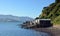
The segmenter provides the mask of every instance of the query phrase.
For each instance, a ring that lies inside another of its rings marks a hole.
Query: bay
[[[21,24],[23,22],[0,22],[0,36],[48,36],[48,34],[47,33],[39,32],[33,30],[25,29],[19,27],[18,24]]]

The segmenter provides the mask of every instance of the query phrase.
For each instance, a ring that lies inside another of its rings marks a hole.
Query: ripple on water
[[[9,30],[11,31],[6,31],[0,32],[0,36],[49,36],[47,33],[39,32],[31,30],[23,30],[25,31],[21,30],[16,30],[18,31],[14,30],[16,31],[13,30]]]
[[[41,36],[50,36],[48,33],[40,32]]]
[[[0,36],[49,36],[47,33],[39,32],[32,30],[22,29],[16,26],[18,24],[16,23],[0,23]]]

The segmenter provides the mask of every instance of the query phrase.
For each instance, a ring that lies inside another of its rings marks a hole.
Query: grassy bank
[[[38,18],[43,19],[51,19],[54,25],[55,24],[60,24],[60,0],[55,0],[55,2],[51,4],[46,7],[43,8],[42,12],[39,16]],[[56,4],[56,2],[57,2],[57,3]]]

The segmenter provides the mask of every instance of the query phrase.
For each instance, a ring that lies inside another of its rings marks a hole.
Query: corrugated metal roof
[[[35,19],[38,20],[52,20],[50,19]]]
[[[52,20],[50,19],[39,19],[42,20]]]

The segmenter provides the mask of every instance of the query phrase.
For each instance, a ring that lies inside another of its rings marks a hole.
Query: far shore
[[[45,28],[34,28],[32,29],[40,32],[44,32],[50,34],[52,36],[60,36],[60,25],[54,25],[53,27]]]

